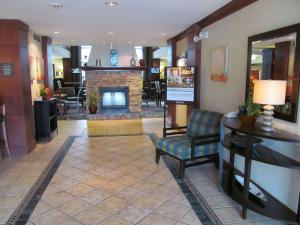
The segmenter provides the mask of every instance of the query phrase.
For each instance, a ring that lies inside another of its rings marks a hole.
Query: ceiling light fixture
[[[166,33],[161,33],[162,36],[166,36]]]
[[[57,31],[54,31],[54,34],[59,34],[61,32]]]
[[[50,3],[50,6],[56,9],[59,9],[63,8],[63,4],[62,3],[52,2],[54,3]]]
[[[109,2],[105,2],[104,5],[108,7],[114,7],[119,5],[119,3],[114,1],[107,1]]]
[[[128,44],[132,44],[132,41],[128,41]]]
[[[111,35],[114,35],[114,32],[110,32],[107,34]]]

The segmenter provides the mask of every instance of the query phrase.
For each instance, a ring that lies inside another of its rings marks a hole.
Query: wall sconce
[[[204,40],[208,38],[208,31],[201,31],[199,34],[194,36],[193,39],[193,40],[195,43],[201,41],[199,40]]]

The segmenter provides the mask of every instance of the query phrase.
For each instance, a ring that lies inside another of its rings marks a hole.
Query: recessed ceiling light
[[[59,34],[61,32],[57,31],[54,31],[54,34]]]
[[[132,41],[128,41],[128,44],[132,44]]]
[[[63,4],[62,3],[54,2],[49,4],[51,5],[50,6],[56,9],[59,9],[63,8]]]
[[[114,32],[110,32],[107,34],[111,35],[114,35]]]
[[[294,36],[290,36],[287,38],[291,39],[294,39]]]
[[[162,36],[166,36],[166,33],[161,33]]]
[[[119,3],[114,1],[107,1],[109,2],[105,2],[104,5],[108,7],[114,7],[119,5]]]
[[[77,40],[72,39],[71,42],[75,42]]]

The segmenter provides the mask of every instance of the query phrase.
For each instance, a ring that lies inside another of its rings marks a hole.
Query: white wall
[[[96,62],[96,59],[101,59],[101,66],[111,66],[110,59],[110,45],[108,44],[99,44],[101,45],[96,45],[92,46],[92,51],[91,49],[90,57],[88,63],[88,65],[93,66],[95,66]],[[118,50],[119,58],[119,66],[130,66],[130,59],[132,58],[132,54],[134,54],[135,59],[138,66],[138,62],[134,46],[127,44],[129,45],[119,45],[115,44],[113,48],[117,50]]]
[[[205,28],[209,33],[209,39],[202,41],[201,51],[201,89],[200,106],[204,109],[223,112],[236,111],[238,105],[244,101],[246,82],[247,52],[247,47],[248,37],[260,33],[265,32],[300,22],[300,0],[260,0],[241,10]],[[282,202],[295,211],[297,208],[298,198],[300,187],[300,171],[285,169],[254,162],[253,164],[252,179],[259,183],[261,186],[270,192]],[[216,47],[225,45],[229,47],[229,76],[227,82],[215,82],[210,80],[211,60],[211,50]],[[300,161],[300,156],[299,145],[288,145],[281,142],[276,142],[274,147],[278,151],[295,159]],[[298,121],[296,124],[290,123],[284,121],[276,120],[276,126],[285,130],[296,133],[300,135],[300,110],[298,113]],[[243,171],[243,160],[238,156],[237,165]]]

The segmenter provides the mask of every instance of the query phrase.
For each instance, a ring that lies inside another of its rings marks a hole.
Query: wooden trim
[[[194,24],[175,36],[171,38],[177,41],[189,35],[189,33],[193,32],[198,29],[199,31],[204,28],[226,17],[231,14],[232,14],[249,5],[259,0],[232,0],[232,1],[222,7]]]
[[[208,16],[204,18],[197,23],[196,24],[200,26],[202,28],[206,27],[228,16],[253,3],[257,1],[258,0],[232,0],[232,1],[225,5]]]

